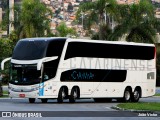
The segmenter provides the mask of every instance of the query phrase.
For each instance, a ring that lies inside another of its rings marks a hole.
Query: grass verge
[[[10,96],[6,95],[4,95],[0,97],[1,98],[8,98]]]
[[[160,103],[149,103],[143,102],[140,102],[136,103],[122,103],[117,105],[118,107],[129,110],[129,109],[136,110],[143,110],[156,111],[160,111],[160,106],[159,108],[160,104]]]
[[[0,98],[4,98],[9,97],[8,92],[9,91],[3,91],[3,96],[0,97]]]
[[[160,96],[160,93],[158,93],[153,96]]]
[[[8,91],[3,91],[3,94],[8,94]]]

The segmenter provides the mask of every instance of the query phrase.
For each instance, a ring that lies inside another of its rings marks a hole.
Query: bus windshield
[[[37,65],[18,65],[12,64],[11,66],[10,77],[10,81],[8,81],[12,84],[19,85],[31,85],[40,83],[42,79],[41,75],[41,71],[37,71],[36,66]]]

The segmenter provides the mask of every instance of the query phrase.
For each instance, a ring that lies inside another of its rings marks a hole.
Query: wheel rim
[[[74,99],[77,98],[77,91],[74,91],[73,95]]]
[[[65,93],[63,89],[62,94],[62,99],[65,98]]]
[[[134,99],[137,100],[139,99],[139,93],[140,92],[136,91],[134,93]]]
[[[125,93],[125,100],[128,101],[130,100],[130,93],[131,92],[127,91]]]

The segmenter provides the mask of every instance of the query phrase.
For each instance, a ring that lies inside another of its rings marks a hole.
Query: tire
[[[101,99],[99,98],[94,98],[94,102],[101,102]]]
[[[65,90],[64,87],[61,87],[61,88],[58,95],[57,101],[58,103],[62,103],[66,96]]]
[[[134,102],[138,102],[140,98],[141,94],[140,90],[136,89],[135,89],[132,95],[131,101]]]
[[[104,99],[102,98],[94,98],[94,101],[97,103],[103,103],[104,101]]]
[[[111,102],[113,100],[110,98],[94,98],[94,101],[100,103],[104,103],[102,102],[108,103],[106,102]]]
[[[131,100],[131,94],[130,89],[126,88],[128,89],[125,89],[123,99],[124,102],[130,102]]]
[[[78,88],[74,87],[75,88],[72,88],[70,97],[69,98],[69,102],[71,103],[75,103],[75,102],[78,97]]]
[[[42,104],[43,103],[47,103],[48,99],[41,99]]]
[[[105,102],[112,102],[112,98],[105,98]]]
[[[29,98],[29,103],[35,103],[35,98]]]
[[[123,98],[117,98],[117,102],[121,102],[119,103],[123,102]]]

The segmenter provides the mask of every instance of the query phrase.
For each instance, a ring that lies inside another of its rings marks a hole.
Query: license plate
[[[19,97],[24,98],[25,96],[25,94],[19,94]]]

